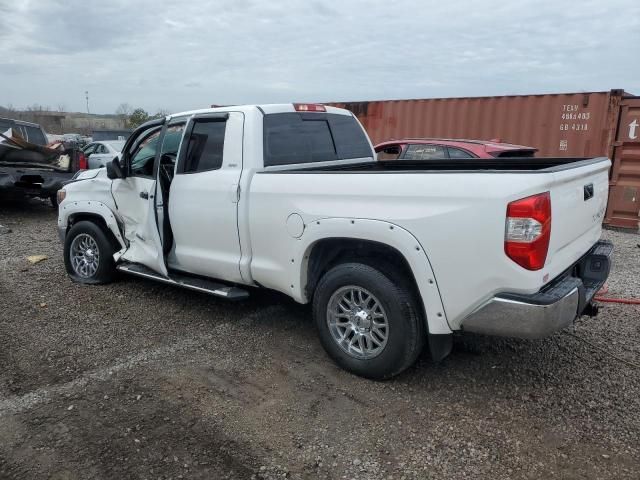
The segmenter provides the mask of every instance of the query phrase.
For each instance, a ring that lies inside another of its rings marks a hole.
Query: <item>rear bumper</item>
[[[68,181],[73,177],[74,172],[62,172],[32,169],[8,168],[0,168],[0,192],[32,196],[47,197],[53,195]]]
[[[609,241],[598,241],[588,253],[561,275],[548,284],[539,292],[529,295],[503,293],[494,297],[466,318],[461,325],[464,331],[491,335],[524,338],[543,338],[570,325],[586,308],[607,279],[610,269],[613,246]]]

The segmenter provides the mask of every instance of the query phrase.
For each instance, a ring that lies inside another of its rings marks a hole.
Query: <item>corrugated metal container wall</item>
[[[609,202],[604,222],[610,225],[628,228],[637,228],[640,212],[640,97],[624,98],[620,107],[620,113],[617,124],[617,133],[613,147],[613,153],[611,157],[613,161],[613,166],[611,173]]]
[[[387,140],[405,138],[462,138],[488,140],[497,138],[504,142],[536,147],[539,151],[538,156],[571,157],[607,156],[612,159],[609,203],[605,219],[607,225],[637,229],[640,212],[640,97],[633,97],[620,90],[606,92],[596,92],[493,97],[429,99],[334,103],[329,104],[351,110],[363,124],[374,144]]]
[[[331,104],[352,110],[363,124],[375,144],[389,139],[429,137],[478,139],[487,140],[498,138],[505,142],[537,147],[541,156],[559,156],[564,157],[609,155],[608,146],[616,133],[614,121],[623,92],[621,89],[603,92],[488,97],[382,101],[339,103]]]

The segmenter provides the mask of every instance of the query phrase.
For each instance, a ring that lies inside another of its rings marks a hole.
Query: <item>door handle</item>
[[[144,199],[149,199],[149,195],[148,192],[140,192],[139,196]]]

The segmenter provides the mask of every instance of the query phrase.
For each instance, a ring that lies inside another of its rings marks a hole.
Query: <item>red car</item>
[[[486,141],[478,140],[446,139],[426,138],[424,139],[404,139],[387,141],[374,146],[379,160],[424,160],[450,158],[455,159],[478,158],[514,157],[533,157],[537,151],[537,148],[503,143],[499,139]]]

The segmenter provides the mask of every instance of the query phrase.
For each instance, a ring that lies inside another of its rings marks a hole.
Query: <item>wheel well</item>
[[[412,271],[404,256],[396,249],[386,244],[374,241],[348,238],[332,238],[321,240],[314,244],[308,258],[307,271],[307,280],[305,291],[307,298],[311,299],[319,281],[325,273],[338,264],[349,262],[364,263],[383,272],[396,282],[406,286],[415,297],[419,311],[424,314],[422,302],[420,300],[419,291]]]
[[[123,248],[111,230],[107,225],[103,217],[97,214],[89,213],[77,213],[69,216],[67,230],[71,228],[75,224],[81,221],[89,221],[94,223],[100,227],[104,232],[111,243],[115,251],[119,251]]]

